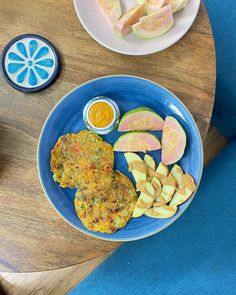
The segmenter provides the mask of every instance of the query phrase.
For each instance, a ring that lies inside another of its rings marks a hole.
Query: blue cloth
[[[227,0],[223,1],[217,0],[205,0],[206,8],[207,8],[211,23],[214,37],[216,50],[217,72],[216,97],[213,115],[212,119],[215,126],[229,139],[236,135],[236,30],[235,32],[236,24],[236,0]]]
[[[125,244],[120,248],[97,269],[68,294],[70,295],[121,295],[125,294],[142,295],[154,295],[179,295],[206,295],[210,294],[229,295],[236,294],[235,282],[236,278],[236,187],[236,141],[232,141],[217,158],[206,167],[199,190],[192,203],[183,215],[173,225],[156,235],[146,239]]]

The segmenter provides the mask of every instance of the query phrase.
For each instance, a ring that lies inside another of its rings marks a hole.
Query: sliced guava
[[[136,0],[137,4],[141,4],[146,3],[147,0],[137,0],[137,2]]]
[[[149,39],[157,37],[166,33],[174,25],[174,21],[172,11],[172,6],[171,8],[170,4],[159,9],[158,11],[143,17],[139,20],[139,22],[132,26],[132,29],[135,34],[139,37],[144,38],[149,38]]]
[[[113,147],[113,150],[117,152],[143,152],[157,150],[161,148],[161,145],[159,139],[153,135],[149,133],[145,132],[129,132],[119,137],[119,138],[115,143]]]
[[[156,113],[152,110],[148,108],[142,107],[131,110],[122,117],[118,129],[118,131],[122,132],[131,131],[158,131],[163,130],[164,122],[164,120]]]
[[[167,4],[171,5],[173,13],[174,13],[184,8],[184,6],[185,8],[188,2],[188,0],[166,0],[166,4]]]
[[[162,7],[166,5],[166,0],[147,0],[146,3],[146,10],[147,14],[149,14],[153,13],[157,11]]]
[[[181,159],[184,153],[186,145],[186,134],[184,130],[177,120],[173,117],[169,116],[167,116],[165,120],[162,138],[162,162],[166,165],[174,164],[175,163]]]
[[[131,31],[131,26],[138,22],[138,21],[145,13],[145,3],[141,4],[136,5],[125,13],[114,25],[114,29],[120,36],[124,36],[128,35]]]
[[[119,20],[122,15],[122,9],[120,0],[98,0],[98,1],[104,12],[108,18],[112,23],[114,23]]]

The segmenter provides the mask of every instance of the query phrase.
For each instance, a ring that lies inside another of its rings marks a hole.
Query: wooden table
[[[207,15],[202,5],[195,23],[189,33],[176,44],[164,52],[144,57],[131,57],[118,54],[105,49],[93,40],[85,31],[81,25],[75,13],[72,1],[64,0],[44,0],[38,1],[12,0],[10,5],[8,0],[0,0],[0,45],[1,49],[11,38],[24,33],[36,33],[44,36],[53,42],[61,53],[62,63],[61,75],[55,84],[45,91],[34,94],[27,94],[21,93],[8,86],[1,76],[0,81],[0,102],[1,114],[0,137],[0,271],[18,272],[39,271],[55,269],[77,264],[105,254],[118,247],[119,243],[102,241],[85,235],[76,230],[66,223],[53,209],[44,195],[38,179],[36,157],[38,138],[44,121],[52,108],[62,96],[79,84],[100,76],[116,74],[138,75],[156,81],[174,92],[187,106],[196,120],[204,140],[208,129],[213,107],[215,86],[215,57],[214,44]]]

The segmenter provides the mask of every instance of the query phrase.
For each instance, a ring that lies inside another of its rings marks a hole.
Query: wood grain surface
[[[81,83],[100,76],[116,74],[126,74],[142,76],[159,83],[171,90],[183,101],[190,110],[197,122],[203,139],[206,137],[213,108],[215,85],[215,57],[214,44],[207,15],[202,5],[192,29],[176,44],[163,52],[143,57],[133,57],[121,55],[107,50],[93,40],[82,27],[75,13],[72,1],[64,0],[43,0],[39,1],[11,0],[11,6],[7,0],[0,0],[0,51],[9,40],[18,35],[26,33],[33,33],[42,35],[54,43],[61,54],[62,62],[62,70],[59,78],[54,85],[42,92],[34,94],[27,94],[21,93],[8,86],[2,77],[0,77],[0,108],[1,112],[0,131],[0,271],[18,272],[41,271],[75,265],[105,254],[117,247],[118,243],[101,241],[87,236],[74,229],[58,216],[49,203],[44,195],[38,179],[37,170],[36,155],[38,138],[43,124],[52,107],[70,90]]]

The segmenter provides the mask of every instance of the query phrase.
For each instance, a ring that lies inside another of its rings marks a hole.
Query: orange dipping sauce
[[[111,124],[113,120],[115,115],[112,107],[107,103],[103,101],[101,102],[97,102],[93,104],[90,108],[88,112],[88,117],[90,122],[94,127],[99,128],[104,128]]]

